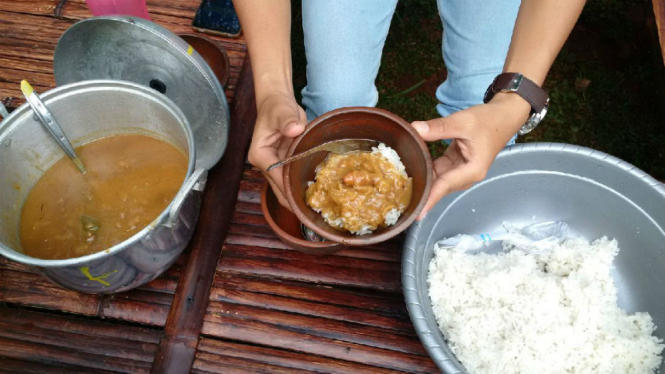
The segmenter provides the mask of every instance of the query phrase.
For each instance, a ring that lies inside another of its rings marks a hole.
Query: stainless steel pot
[[[41,260],[21,254],[19,227],[22,207],[31,189],[48,168],[64,155],[54,140],[36,119],[30,107],[22,105],[0,124],[0,254],[18,262],[36,267],[45,276],[61,286],[88,293],[111,293],[125,291],[151,281],[172,265],[191,239],[198,217],[203,189],[206,181],[207,169],[196,166],[196,148],[193,135],[185,115],[169,98],[148,87],[128,82],[108,80],[92,80],[62,86],[41,95],[43,101],[57,119],[75,146],[108,136],[133,133],[145,134],[167,142],[182,150],[188,157],[188,168],[185,180],[172,202],[150,225],[123,242],[96,254],[66,260]]]

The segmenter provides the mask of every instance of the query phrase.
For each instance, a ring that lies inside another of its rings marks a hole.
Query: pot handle
[[[207,179],[208,170],[204,168],[197,168],[187,180],[183,186],[174,198],[173,203],[169,212],[169,215],[166,221],[163,225],[170,228],[174,226],[178,218],[179,213],[184,203],[192,190],[200,192],[204,190]]]

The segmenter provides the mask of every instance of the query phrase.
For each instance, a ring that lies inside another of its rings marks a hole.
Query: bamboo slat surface
[[[229,232],[223,248],[203,325],[194,369],[203,372],[329,372],[377,373],[398,371],[421,373],[436,372],[436,368],[424,350],[410,322],[401,291],[400,272],[401,238],[374,247],[349,249],[330,256],[313,256],[294,251],[277,239],[267,225],[260,208],[260,190],[264,180],[259,172],[247,166]],[[222,361],[234,367],[229,371],[215,363]]]
[[[93,16],[85,5],[85,0],[69,0],[63,8],[62,18],[52,16],[59,0],[0,0],[0,98],[6,106],[16,107],[24,102],[18,85],[23,78],[29,80],[39,93],[55,87],[55,81],[53,75],[53,53],[60,35],[76,21]],[[147,2],[149,12],[153,21],[176,33],[195,33],[190,24],[201,0],[153,0]],[[243,38],[234,39],[205,35],[220,42],[227,50],[231,67],[230,78],[226,88],[227,96],[231,102],[246,51],[246,47]]]
[[[68,290],[55,285],[38,274],[28,267],[0,257],[0,302],[32,307],[56,310],[60,311],[104,318],[111,318],[157,326],[164,326],[180,274],[182,265],[188,256],[184,253],[173,266],[157,279],[143,286],[125,293],[110,295],[98,295],[86,294]]]
[[[0,307],[0,369],[9,372],[46,373],[107,373],[114,372],[137,373],[147,373],[150,369],[161,333],[160,330],[123,324],[115,324],[68,315],[59,315]]]

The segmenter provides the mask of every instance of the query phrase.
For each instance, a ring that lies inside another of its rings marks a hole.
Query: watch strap
[[[548,96],[544,90],[535,83],[519,73],[502,73],[496,77],[488,89],[484,98],[485,103],[489,102],[497,92],[512,92],[516,93],[526,100],[531,106],[534,113],[541,113],[547,107],[549,100]]]

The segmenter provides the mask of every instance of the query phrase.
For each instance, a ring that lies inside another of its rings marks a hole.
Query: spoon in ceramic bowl
[[[32,87],[26,80],[22,80],[21,85],[21,90],[27,101],[39,120],[46,128],[60,146],[70,158],[81,172],[82,174],[86,174],[87,171],[83,164],[77,155],[69,140],[54,117],[46,107]]]
[[[373,147],[377,147],[380,143],[378,141],[366,139],[341,139],[339,140],[330,141],[282,160],[268,167],[266,171],[270,171],[276,168],[297,160],[318,152],[325,151],[338,154],[344,154],[359,151],[371,151]]]

